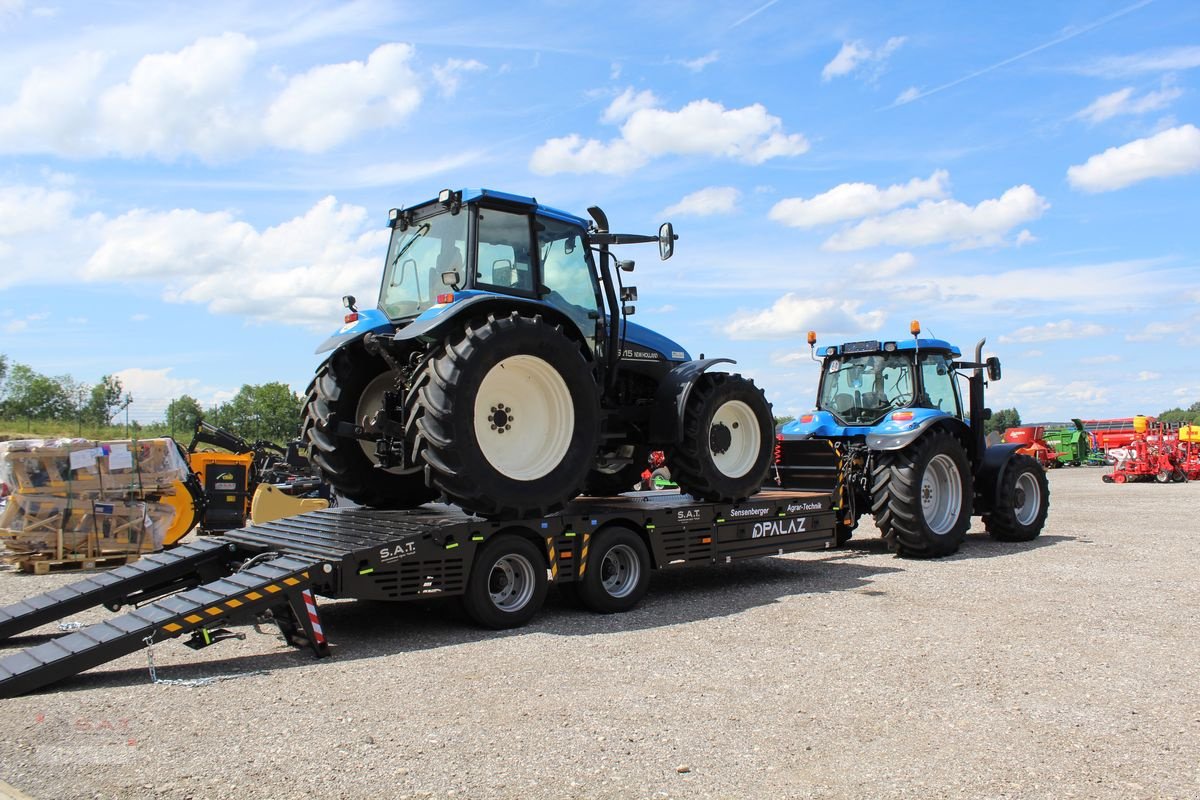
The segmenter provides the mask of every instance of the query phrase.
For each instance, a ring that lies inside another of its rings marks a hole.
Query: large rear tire
[[[506,317],[473,321],[434,352],[420,378],[413,411],[419,432],[418,455],[427,463],[429,482],[465,510],[487,517],[539,517],[560,509],[578,494],[596,457],[599,413],[598,393],[593,374],[580,346],[556,326],[514,312]]]
[[[1023,455],[1016,455],[1007,464],[998,487],[993,510],[983,518],[987,531],[994,538],[1000,541],[1017,542],[1030,541],[1040,535],[1045,523],[1049,506],[1049,485],[1045,473],[1035,460]]]
[[[876,524],[890,547],[903,557],[934,558],[953,554],[961,546],[970,523],[973,496],[972,477],[966,454],[960,441],[947,431],[933,430],[901,451],[878,453],[872,475],[871,504]]]
[[[302,439],[308,443],[310,459],[339,495],[366,506],[391,509],[414,508],[435,499],[437,492],[428,488],[422,469],[404,471],[380,469],[377,465],[373,442],[337,435],[332,431],[337,422],[360,424],[383,406],[383,392],[395,388],[397,377],[383,360],[371,356],[360,347],[352,346],[337,350],[318,370],[307,390],[302,420]]]
[[[734,502],[742,500],[760,491],[766,479],[772,461],[774,442],[774,421],[765,394],[750,381],[737,374],[706,373],[697,380],[688,399],[684,414],[683,439],[667,447],[667,463],[671,466],[672,477],[682,490],[695,498],[715,502]]]

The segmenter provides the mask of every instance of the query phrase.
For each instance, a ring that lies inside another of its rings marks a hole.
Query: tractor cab
[[[934,339],[916,339],[903,342],[862,341],[824,348],[817,408],[830,413],[845,426],[872,426],[897,409],[934,409],[962,419],[964,415],[960,391],[954,376],[954,362],[961,354],[959,350],[946,342]]]

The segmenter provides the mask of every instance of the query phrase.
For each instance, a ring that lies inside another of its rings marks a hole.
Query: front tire
[[[598,390],[580,346],[557,327],[515,312],[505,317],[473,321],[438,349],[425,365],[414,405],[419,453],[428,467],[429,482],[466,510],[486,517],[539,517],[558,510],[577,495],[596,456],[599,414]]]
[[[762,391],[750,381],[737,374],[706,373],[697,380],[688,399],[684,414],[683,439],[667,448],[667,463],[671,465],[672,477],[682,490],[695,498],[715,502],[737,502],[757,493],[765,483],[773,455],[774,425],[771,408]]]
[[[970,523],[973,493],[971,472],[963,446],[958,439],[946,431],[933,430],[901,451],[878,453],[872,475],[871,504],[876,524],[892,549],[902,556],[918,558],[934,558],[953,554],[961,546]]]
[[[397,374],[391,371],[383,360],[371,356],[359,346],[349,346],[335,352],[318,370],[306,393],[301,438],[308,443],[310,461],[317,466],[326,482],[332,485],[337,494],[365,506],[389,509],[414,508],[435,499],[438,493],[427,486],[423,472],[419,469],[402,472],[377,467],[373,442],[336,435],[333,431],[339,421],[360,425],[383,406],[383,392],[397,388]]]
[[[470,618],[481,626],[498,630],[519,627],[528,623],[541,607],[546,597],[548,585],[545,560],[541,550],[530,541],[515,534],[502,534],[492,539],[481,547],[475,558],[462,600],[464,609]]]
[[[584,575],[576,585],[579,598],[583,605],[594,612],[606,614],[625,612],[633,608],[643,599],[649,585],[650,559],[646,545],[637,533],[627,528],[615,527],[598,532],[590,546]]]
[[[1017,542],[1031,541],[1040,535],[1047,517],[1049,505],[1049,485],[1045,473],[1034,460],[1022,455],[1016,455],[1007,464],[998,488],[992,511],[984,518],[985,526],[989,534],[998,541]]]

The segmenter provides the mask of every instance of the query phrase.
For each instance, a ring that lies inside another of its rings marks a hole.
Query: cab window
[[[599,310],[598,287],[579,228],[561,221],[539,217],[537,221],[539,252],[542,269],[542,285],[539,292],[547,302],[565,312],[584,335],[590,338],[595,336]]]
[[[950,360],[941,354],[921,354],[921,374],[923,394],[919,405],[935,408],[956,416],[960,414],[958,395],[956,391],[955,379]]]
[[[517,214],[481,207],[478,212],[478,248],[476,272],[476,284],[480,288],[512,293],[533,293],[534,285],[533,280],[530,219],[527,215]]]

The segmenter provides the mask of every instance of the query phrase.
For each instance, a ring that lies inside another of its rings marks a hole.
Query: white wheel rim
[[[709,446],[712,459],[716,467],[723,475],[733,478],[741,477],[750,471],[757,460],[762,441],[756,417],[750,406],[739,400],[723,403],[713,416],[709,437]]]
[[[474,413],[476,440],[485,458],[500,473],[515,480],[530,481],[543,477],[560,464],[569,449],[575,426],[575,417],[571,394],[563,378],[548,362],[535,356],[517,355],[505,359],[492,367],[482,381],[476,399]]]
[[[1014,515],[1018,523],[1024,526],[1029,526],[1035,519],[1040,510],[1041,500],[1041,487],[1031,472],[1024,472],[1017,479],[1015,488],[1014,507]]]
[[[385,392],[396,390],[400,384],[400,373],[395,370],[389,370],[379,374],[367,384],[360,395],[355,411],[355,424],[364,426],[367,419],[383,408]],[[375,442],[371,440],[357,439],[358,444],[366,457],[372,464],[379,465]],[[390,468],[385,471],[391,474],[401,474],[405,471],[400,468]]]
[[[934,535],[945,535],[953,528],[958,519],[962,506],[962,482],[955,461],[946,454],[938,454],[931,459],[923,474],[920,488],[922,512],[927,525]]]

